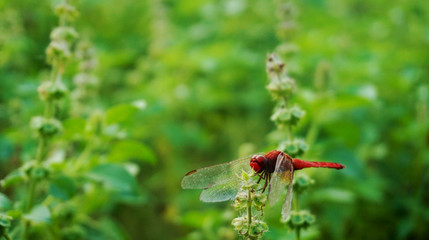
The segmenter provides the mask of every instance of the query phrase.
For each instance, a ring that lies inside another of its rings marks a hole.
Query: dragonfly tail
[[[294,170],[299,170],[305,168],[328,168],[341,169],[345,168],[345,166],[341,164],[337,163],[327,162],[318,162],[306,161],[298,159],[293,159]]]

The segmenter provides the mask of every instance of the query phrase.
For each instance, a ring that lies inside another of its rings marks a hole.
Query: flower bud
[[[294,179],[294,191],[299,194],[306,190],[309,187],[314,184],[314,180],[310,178],[307,175],[303,174],[299,174],[301,175],[297,175]]]
[[[267,196],[266,195],[259,192],[255,192],[253,199],[253,205],[255,208],[256,209],[262,211],[265,206],[266,200],[267,200]]]
[[[232,206],[236,209],[239,210],[246,208],[248,203],[248,195],[246,191],[241,191],[239,192],[238,192],[235,198],[235,200]]]
[[[68,21],[73,21],[79,14],[79,13],[74,6],[67,3],[62,3],[58,5],[57,5],[55,9],[55,13],[60,17],[64,16]]]
[[[279,150],[285,152],[292,157],[296,157],[303,154],[304,152],[308,150],[308,147],[304,140],[300,139],[296,139],[292,140],[288,140],[281,142],[279,146]]]
[[[63,81],[57,81],[53,82],[49,81],[45,81],[39,86],[37,90],[39,94],[40,99],[44,101],[55,100],[59,100],[61,99],[67,94],[68,90],[64,83],[61,82]]]
[[[305,114],[305,113],[300,107],[296,106],[295,106],[291,108],[286,108],[283,106],[279,106],[281,107],[276,107],[274,112],[272,116],[271,115],[271,120],[275,122],[276,124],[280,126],[285,125],[296,125],[299,121]]]
[[[241,233],[245,225],[246,223],[247,225],[247,218],[245,217],[237,217],[232,220],[232,225],[234,226],[235,230],[236,230]]]
[[[309,212],[305,210],[300,210],[302,211],[291,211],[289,218],[286,221],[290,228],[294,229],[295,228],[304,228],[304,229],[308,227],[315,222],[315,217]]]
[[[266,195],[257,190],[258,185],[255,181],[253,172],[244,172],[243,170],[241,176],[237,176],[240,181],[241,187],[236,195],[236,197],[233,205],[237,211],[243,211],[245,215],[241,217],[235,218],[232,222],[232,224],[239,234],[246,238],[250,238],[253,239],[261,237],[263,233],[267,231],[268,227],[263,221],[258,219],[264,214],[262,213],[259,214],[255,212],[262,211],[264,206],[267,199]],[[247,214],[254,215],[249,219]]]
[[[252,223],[248,232],[249,236],[256,237],[262,237],[262,235],[263,233],[268,231],[268,225],[264,222],[260,220],[254,220]]]
[[[267,89],[271,94],[274,99],[280,99],[290,95],[295,91],[296,87],[295,81],[293,79],[286,76],[284,76],[280,78],[280,81],[271,81],[268,86],[267,84]]]
[[[70,27],[59,26],[61,27],[57,27],[51,32],[50,36],[51,40],[56,41],[65,41],[70,43],[71,41],[75,40],[78,36],[78,34],[74,28]]]
[[[285,65],[276,54],[269,54],[267,55],[266,70],[270,80],[274,80],[275,79],[279,80],[278,77],[278,76],[284,72],[284,69]]]
[[[70,58],[71,54],[68,43],[67,42],[63,40],[59,40],[59,41],[54,40],[53,42],[52,40],[46,50],[47,59],[48,63],[52,63],[57,60],[66,60]]]
[[[287,3],[282,3],[277,10],[277,13],[280,18],[285,19],[291,19],[297,16],[298,14],[297,7],[296,9],[295,5],[290,2],[285,2]]]
[[[36,130],[42,137],[51,137],[57,134],[62,131],[62,126],[61,122],[53,118],[49,119],[39,116],[35,116],[37,117],[33,117],[30,124],[32,128]]]
[[[49,175],[49,170],[46,168],[42,166],[35,166],[35,167],[31,169],[30,175],[32,179],[37,180],[41,180],[46,179]]]

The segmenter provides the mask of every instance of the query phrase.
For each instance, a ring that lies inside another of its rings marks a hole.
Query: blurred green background
[[[306,139],[310,148],[304,159],[344,163],[348,167],[342,171],[322,170],[303,170],[317,181],[300,202],[301,207],[310,209],[317,219],[317,224],[302,233],[305,239],[426,239],[429,232],[429,1],[418,0],[402,1],[378,0],[314,0],[290,1],[295,17],[286,23],[280,17],[283,1],[249,0],[189,0],[175,1],[147,0],[143,1],[81,0],[75,5],[81,14],[74,25],[81,38],[91,41],[95,47],[99,63],[96,72],[100,80],[97,97],[90,100],[100,109],[142,99],[147,103],[146,109],[137,113],[126,125],[128,137],[142,141],[153,150],[158,160],[154,166],[142,164],[138,180],[146,201],[140,205],[117,205],[112,214],[122,230],[124,239],[235,239],[236,235],[230,223],[235,214],[228,203],[207,204],[199,201],[199,191],[181,190],[180,180],[188,170],[228,161],[255,152],[271,150],[277,147],[278,139],[287,138],[272,131],[277,127],[269,120],[274,105],[266,89],[265,57],[267,53],[276,50],[286,62],[290,75],[297,80],[298,90],[293,101],[306,111],[306,116],[296,130],[296,135]],[[35,90],[50,69],[45,60],[45,49],[49,42],[49,32],[58,23],[53,11],[55,1],[1,0],[0,5],[0,172],[1,179],[34,152],[36,142],[30,137],[29,120],[43,109]],[[271,231],[265,234],[265,239],[290,239],[294,237],[280,221],[280,205],[264,211]]]

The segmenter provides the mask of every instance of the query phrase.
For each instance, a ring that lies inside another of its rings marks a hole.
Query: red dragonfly
[[[293,193],[293,181],[294,171],[306,168],[316,167],[340,169],[346,168],[343,164],[327,162],[314,162],[301,160],[292,158],[284,152],[274,150],[264,154],[253,155],[225,163],[189,171],[184,177],[181,183],[182,189],[203,189],[199,199],[204,202],[219,202],[234,199],[240,187],[238,175],[242,170],[247,172],[253,169],[256,175],[259,176],[258,183],[263,179],[265,182],[262,192],[268,187],[268,199],[271,206],[275,204],[288,185],[287,192],[284,203],[282,207],[282,219],[286,220],[290,212]]]

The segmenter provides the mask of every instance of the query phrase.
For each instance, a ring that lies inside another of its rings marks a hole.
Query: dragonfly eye
[[[257,173],[261,173],[264,169],[266,158],[264,156],[260,155],[256,155],[252,156],[250,163],[251,168]]]

